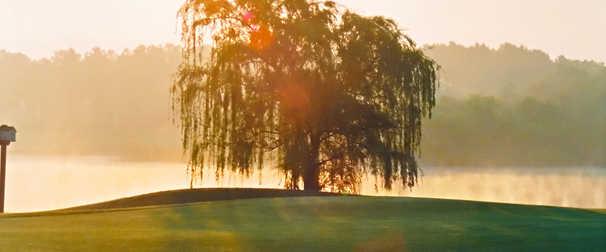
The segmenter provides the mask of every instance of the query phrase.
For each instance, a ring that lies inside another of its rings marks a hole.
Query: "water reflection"
[[[527,204],[533,204],[588,208],[606,208],[606,169],[599,167],[539,167],[484,168],[438,167],[424,168],[424,175],[421,179],[421,184],[411,191],[400,188],[390,192],[379,192],[380,195],[427,197],[474,200]]]
[[[163,190],[180,189],[188,186],[187,171],[182,163],[126,162],[104,157],[45,157],[19,156],[11,155],[8,161],[6,207],[8,212],[19,212],[55,209]],[[375,191],[375,178],[367,178],[361,188],[362,194],[377,195],[431,197],[563,206],[571,207],[606,208],[606,168],[594,167],[575,168],[571,167],[527,168],[487,168],[479,169],[448,167],[426,167],[420,185],[411,191],[397,187],[390,191]],[[206,187],[236,187],[283,188],[283,178],[277,171],[266,169],[247,178],[228,173],[222,181],[216,181],[213,172],[207,172],[203,182]]]

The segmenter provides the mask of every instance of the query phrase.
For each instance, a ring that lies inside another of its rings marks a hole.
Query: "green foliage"
[[[606,68],[603,64],[589,61],[574,61],[562,57],[552,60],[543,52],[505,44],[496,50],[480,45],[469,47],[451,44],[433,46],[426,52],[443,66],[441,73],[442,83],[441,98],[433,119],[426,125],[423,147],[423,162],[427,164],[456,165],[606,165],[606,89]]]
[[[173,89],[175,107],[182,131],[183,146],[189,156],[191,170],[201,173],[205,166],[216,168],[218,178],[228,168],[248,175],[254,166],[261,168],[268,161],[283,171],[290,189],[298,189],[301,179],[306,190],[355,191],[361,174],[366,171],[383,177],[385,187],[390,188],[392,182],[401,179],[405,186],[415,186],[418,170],[415,158],[421,140],[421,119],[430,114],[435,104],[436,80],[436,64],[417,49],[413,41],[401,32],[393,21],[382,17],[364,17],[348,11],[339,11],[332,1],[279,0],[255,1],[250,0],[232,1],[223,0],[207,1],[187,0],[180,11],[183,33],[183,57]],[[205,59],[205,41],[210,43],[210,59]]]
[[[507,102],[494,97],[472,96],[465,99],[458,99],[450,97],[443,97],[438,101],[439,106],[432,120],[424,125],[425,138],[422,147],[423,153],[429,153],[421,159],[425,164],[459,166],[473,165],[486,166],[499,166],[536,165],[542,166],[565,165],[577,165],[600,166],[606,165],[606,109],[596,105],[603,101],[591,101],[593,105],[579,110],[570,108],[580,106],[576,104],[567,105],[549,101],[543,101],[533,98],[527,98],[519,101]]]

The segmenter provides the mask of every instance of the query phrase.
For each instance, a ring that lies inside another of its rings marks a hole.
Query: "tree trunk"
[[[305,170],[303,176],[304,187],[304,191],[309,192],[318,192],[322,189],[320,184],[319,177],[320,172],[319,161],[319,150],[320,144],[319,137],[312,135],[310,142],[310,147],[306,164]]]
[[[304,191],[309,192],[319,192],[321,189],[319,183],[319,168],[317,165],[313,165],[306,168],[304,175],[303,173],[304,187]]]

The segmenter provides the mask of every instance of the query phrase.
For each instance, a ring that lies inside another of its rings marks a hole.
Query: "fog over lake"
[[[127,162],[105,157],[64,157],[9,155],[7,169],[6,208],[8,212],[23,212],[55,209],[68,207],[157,191],[188,188],[189,182],[185,165],[181,163],[139,162]],[[376,195],[430,197],[472,200],[589,208],[606,208],[606,167],[517,167],[513,168],[463,167],[423,167],[423,175],[420,179],[420,184],[412,190],[397,188],[391,191],[375,190],[375,178],[367,178],[360,189],[363,195]],[[283,188],[282,176],[275,169],[266,169],[247,178],[232,174],[226,174],[222,180],[216,182],[214,171],[206,172],[203,183],[203,187],[248,187]],[[195,186],[202,186],[199,180]]]

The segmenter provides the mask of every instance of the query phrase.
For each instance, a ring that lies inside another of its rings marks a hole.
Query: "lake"
[[[6,212],[25,212],[64,208],[68,207],[157,191],[188,188],[189,182],[186,166],[181,163],[139,162],[127,162],[105,157],[61,157],[9,155],[7,166]],[[366,178],[361,187],[361,193],[367,195],[429,197],[546,205],[591,208],[606,208],[606,167],[513,167],[509,168],[471,167],[423,167],[423,175],[420,179],[420,184],[411,190],[396,187],[391,191],[375,190],[375,178]],[[238,187],[283,188],[282,176],[274,170],[266,169],[247,178],[228,173],[222,180],[217,181],[213,172],[206,172],[202,184],[206,187]],[[195,185],[200,186],[200,181]]]

